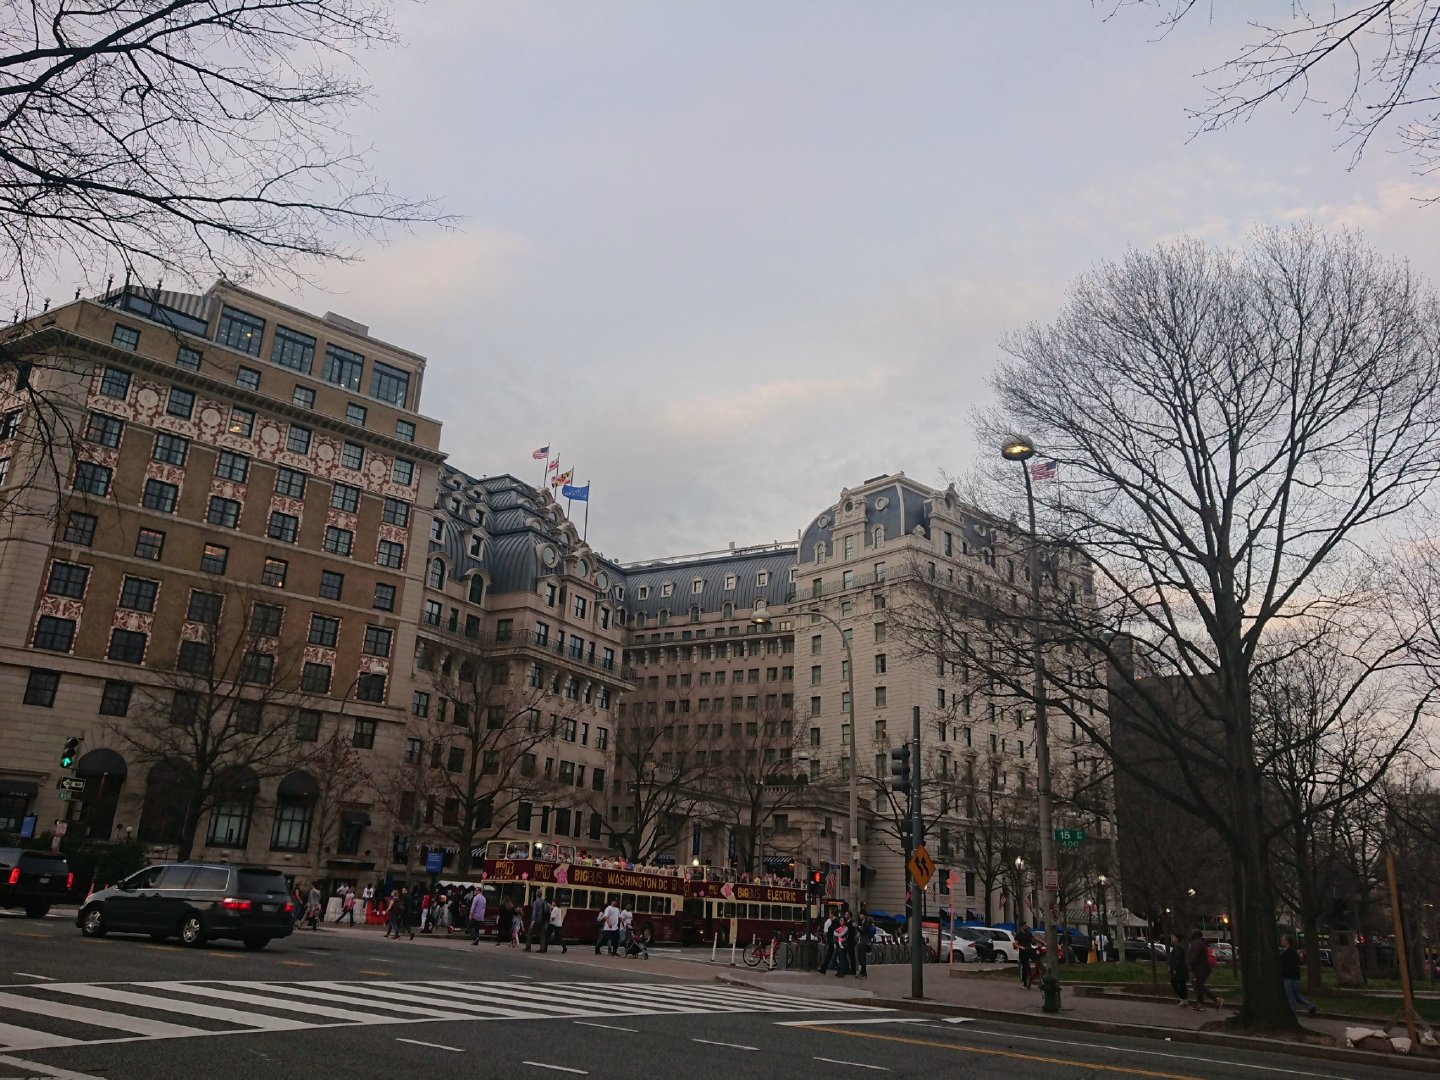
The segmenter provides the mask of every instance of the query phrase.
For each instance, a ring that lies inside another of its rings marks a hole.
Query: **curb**
[[[1169,1004],[1175,1000],[1172,996],[1126,993],[1102,986],[1079,984],[1070,984],[1068,990],[1076,996],[1096,999],[1157,1004]],[[1327,1009],[1322,1015],[1324,1019],[1341,1021],[1352,1024],[1365,1024],[1376,1025],[1384,1022],[1383,1018],[1331,1011]]]

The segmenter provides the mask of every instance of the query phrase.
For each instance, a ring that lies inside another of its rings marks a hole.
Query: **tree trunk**
[[[1286,998],[1280,974],[1273,888],[1270,877],[1269,853],[1261,837],[1255,833],[1239,830],[1230,846],[1237,907],[1233,922],[1239,942],[1239,963],[1244,990],[1244,1000],[1231,1026],[1244,1030],[1283,1033],[1298,1031],[1299,1024]]]
[[[195,846],[195,841],[203,814],[203,806],[199,798],[192,796],[187,802],[179,837],[177,843],[176,861],[183,862],[190,860]]]
[[[1318,917],[1308,910],[1302,913],[1302,931],[1305,943],[1307,989],[1317,991],[1322,988],[1322,968],[1320,952],[1319,922]]]

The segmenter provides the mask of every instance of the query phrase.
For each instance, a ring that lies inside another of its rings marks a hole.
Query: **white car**
[[[1019,956],[1019,948],[1013,934],[1007,930],[985,927],[975,928],[992,939],[996,953],[995,960],[1003,962],[1017,960]]]
[[[975,942],[963,936],[956,935],[952,938],[948,932],[942,932],[940,944],[939,958],[942,963],[950,963],[952,947],[954,952],[954,963],[978,963]]]

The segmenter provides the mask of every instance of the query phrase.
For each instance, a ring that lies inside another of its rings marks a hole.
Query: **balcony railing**
[[[633,672],[616,658],[597,655],[585,648],[578,649],[568,644],[563,638],[544,633],[532,626],[518,626],[505,633],[486,631],[468,632],[462,627],[451,628],[444,624],[426,624],[427,628],[480,653],[538,650],[564,658],[570,665],[608,673],[618,680],[629,682],[636,681]]]

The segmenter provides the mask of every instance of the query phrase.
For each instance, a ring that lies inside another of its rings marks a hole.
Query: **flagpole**
[[[539,488],[543,492],[546,483],[548,479],[550,456],[549,450],[547,445],[547,451],[542,473],[542,483]]]
[[[587,495],[585,506],[585,512],[584,525],[582,531],[582,543],[586,542],[588,537],[588,518],[590,503],[590,483],[592,482],[587,481],[586,489]]]

